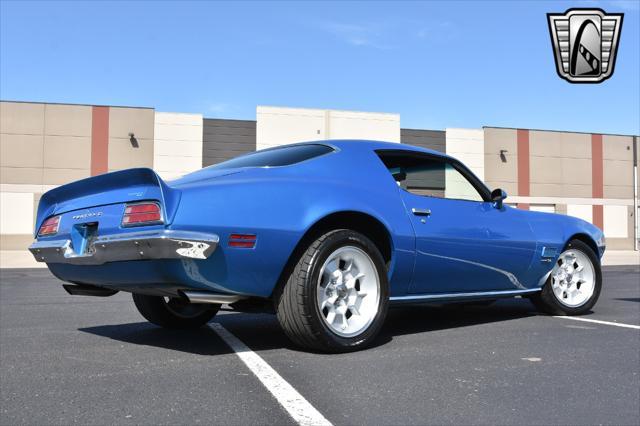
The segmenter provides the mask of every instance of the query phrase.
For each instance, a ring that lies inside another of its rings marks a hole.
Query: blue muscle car
[[[42,196],[38,209],[35,241],[29,248],[38,261],[45,262],[71,295],[109,296],[119,291],[130,292],[140,313],[149,321],[162,327],[200,327],[213,317],[223,303],[238,311],[269,311],[275,313],[287,335],[298,345],[314,350],[337,352],[359,349],[371,343],[382,326],[389,304],[462,301],[487,302],[503,297],[526,296],[542,311],[562,315],[588,312],[598,299],[602,282],[600,260],[605,248],[603,232],[589,223],[572,217],[514,209],[504,204],[506,193],[498,188],[492,192],[460,162],[444,154],[407,145],[372,141],[334,141],[295,144],[251,153],[167,182],[150,169],[132,169],[96,176],[53,189]]]

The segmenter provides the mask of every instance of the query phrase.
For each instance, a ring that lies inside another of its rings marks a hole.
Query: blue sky
[[[452,127],[506,126],[630,134],[640,134],[640,1],[536,2],[234,2],[47,2],[2,1],[0,7],[0,99],[156,107],[160,111],[198,112],[208,117],[255,119],[255,105],[312,107],[401,113],[401,127],[436,129]],[[625,14],[615,75],[600,85],[572,85],[559,78],[555,72],[545,13],[562,12],[571,7],[595,7]]]

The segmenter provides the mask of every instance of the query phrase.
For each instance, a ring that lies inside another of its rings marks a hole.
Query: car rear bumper
[[[170,230],[164,230],[142,231],[119,234],[99,236],[89,242],[88,247],[84,253],[75,253],[70,239],[49,239],[36,241],[28,248],[38,262],[59,263],[78,265],[99,265],[110,262],[163,259],[206,259],[216,250],[220,238],[215,234],[186,231]]]

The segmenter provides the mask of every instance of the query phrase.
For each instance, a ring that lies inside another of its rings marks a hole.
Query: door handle
[[[430,209],[412,208],[412,213],[417,216],[429,216],[431,215],[431,211]]]

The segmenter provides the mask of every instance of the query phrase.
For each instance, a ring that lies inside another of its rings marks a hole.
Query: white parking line
[[[276,399],[278,402],[299,425],[309,426],[314,425],[331,426],[332,424],[300,394],[257,354],[251,350],[241,341],[219,323],[211,323],[207,325],[222,338],[229,347],[235,351],[237,355],[251,371],[262,383]]]
[[[619,327],[635,329],[640,330],[640,326],[636,325],[606,321],[591,319],[567,316],[554,316],[554,318],[566,319],[570,320],[587,322],[599,324],[615,326]]]

